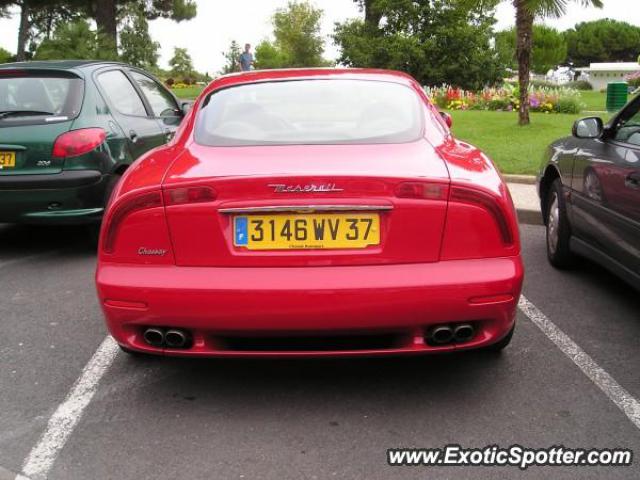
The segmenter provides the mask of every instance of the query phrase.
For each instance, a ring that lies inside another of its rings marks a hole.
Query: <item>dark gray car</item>
[[[575,122],[572,136],[554,142],[547,150],[538,179],[538,191],[547,232],[547,252],[551,264],[559,268],[566,268],[573,264],[576,254],[599,263],[640,289],[640,95],[633,99],[606,125],[598,117],[590,117]]]

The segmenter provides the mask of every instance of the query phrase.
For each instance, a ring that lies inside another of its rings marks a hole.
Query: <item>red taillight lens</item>
[[[164,198],[166,206],[194,203],[200,203],[209,202],[215,200],[217,195],[214,189],[210,187],[203,186],[199,187],[193,187],[175,188],[169,189],[164,192]]]
[[[465,203],[480,206],[490,213],[497,225],[504,245],[510,246],[514,244],[514,235],[507,219],[506,213],[499,204],[497,199],[488,193],[470,188],[458,186],[451,186],[451,192],[450,201],[453,202]]]
[[[80,156],[93,150],[104,142],[106,138],[106,132],[100,128],[86,128],[67,132],[59,136],[55,141],[52,154],[53,158],[62,158]]]
[[[161,191],[153,191],[140,194],[126,199],[115,205],[114,209],[111,211],[104,229],[105,234],[103,245],[103,251],[106,253],[113,253],[114,251],[116,237],[119,229],[126,217],[137,211],[163,206]]]
[[[397,185],[395,189],[395,195],[400,198],[426,199],[429,200],[446,200],[448,196],[448,190],[449,188],[447,184],[420,182],[404,182]]]

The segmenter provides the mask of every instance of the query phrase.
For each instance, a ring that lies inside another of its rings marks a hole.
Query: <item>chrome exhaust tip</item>
[[[165,341],[165,335],[161,329],[155,328],[148,328],[143,332],[143,337],[146,343],[154,347],[158,347],[158,348],[162,347]]]
[[[474,337],[475,331],[474,327],[470,324],[460,324],[454,328],[453,333],[454,340],[457,342],[468,342]]]
[[[188,340],[187,337],[183,331],[175,329],[169,329],[165,334],[165,343],[167,347],[172,348],[184,348],[187,344]]]
[[[436,327],[431,331],[430,338],[433,343],[441,345],[449,343],[453,340],[453,330],[448,326],[444,325]]]

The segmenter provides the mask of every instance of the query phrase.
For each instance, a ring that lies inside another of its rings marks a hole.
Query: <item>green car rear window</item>
[[[80,78],[67,72],[44,72],[23,70],[5,71],[0,70],[0,127],[29,124],[39,124],[70,120],[78,116],[82,105],[84,90],[84,81]]]

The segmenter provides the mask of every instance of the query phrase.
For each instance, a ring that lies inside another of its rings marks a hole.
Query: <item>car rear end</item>
[[[103,210],[105,185],[108,180],[101,171],[107,154],[105,142],[106,132],[100,128],[81,128],[77,126],[82,110],[86,86],[81,73],[73,70],[34,68],[26,66],[0,68],[0,222],[15,223],[72,223],[96,221],[100,219]]]
[[[412,83],[386,74],[374,80],[356,75],[351,79],[311,79],[293,84],[241,86],[227,98],[204,95],[175,144],[162,153],[144,159],[124,177],[103,226],[97,274],[98,291],[111,333],[121,345],[130,350],[188,356],[295,356],[413,354],[488,346],[504,338],[512,329],[523,274],[519,251],[518,233],[509,196],[489,161],[484,170],[462,175],[463,166],[488,160],[469,149],[465,163],[458,159],[465,147],[428,142],[425,129],[445,131],[435,112]],[[312,113],[308,102],[300,112],[274,107],[270,118],[254,106],[280,105],[283,98],[303,99],[319,93]],[[328,113],[322,105],[343,102],[343,114]],[[240,108],[253,112],[243,124],[236,124]],[[480,186],[468,180],[475,175],[493,179]],[[384,115],[400,115],[401,121],[387,122]],[[365,98],[377,98],[373,108],[368,108]],[[265,137],[259,136],[272,125],[275,130]]]

